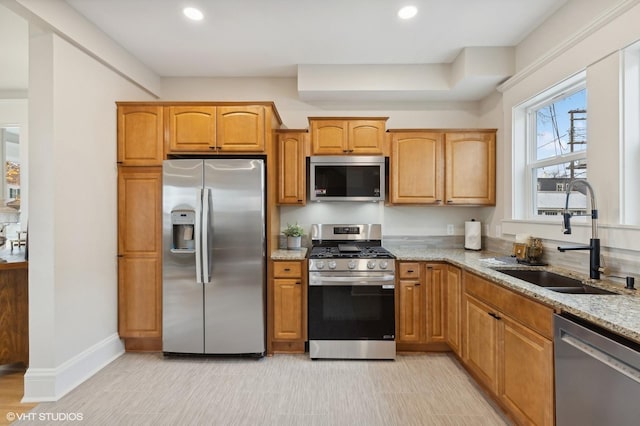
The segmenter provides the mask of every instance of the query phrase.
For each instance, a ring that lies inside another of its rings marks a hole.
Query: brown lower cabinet
[[[272,276],[270,287],[271,298],[270,303],[272,307],[271,311],[268,338],[269,342],[268,353],[304,353],[307,336],[307,306],[306,261],[290,260],[292,261],[272,261]]]
[[[398,351],[447,350],[446,338],[446,289],[447,265],[441,263],[419,262],[398,262],[398,284],[396,292],[396,343]]]
[[[471,273],[463,272],[464,285],[462,333],[463,363],[470,372],[496,399],[518,424],[529,425],[552,425],[554,421],[554,396],[553,379],[552,308],[522,296]]]

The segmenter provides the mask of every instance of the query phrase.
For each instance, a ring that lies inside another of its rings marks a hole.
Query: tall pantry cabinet
[[[118,329],[127,350],[156,350],[161,347],[162,313],[162,243],[161,239],[162,217],[162,171],[164,130],[163,119],[163,107],[155,105],[120,105],[118,109],[118,260],[118,300],[119,306]]]

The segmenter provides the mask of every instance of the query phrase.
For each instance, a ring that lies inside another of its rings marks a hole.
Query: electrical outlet
[[[447,235],[453,235],[454,233],[454,225],[452,224],[448,224],[447,227]]]
[[[501,225],[496,225],[495,228],[495,235],[496,237],[500,237],[502,236]]]

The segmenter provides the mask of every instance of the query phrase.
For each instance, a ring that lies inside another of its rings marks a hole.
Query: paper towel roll
[[[465,221],[465,243],[464,248],[470,250],[481,250],[481,222],[473,220],[471,221]]]

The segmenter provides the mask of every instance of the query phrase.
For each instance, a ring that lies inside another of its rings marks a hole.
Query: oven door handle
[[[332,276],[310,277],[309,284],[311,286],[318,286],[327,285],[326,283],[332,283],[328,285],[351,285],[357,284],[364,285],[373,285],[388,286],[388,282],[396,280],[394,275],[385,275],[383,276],[370,277],[358,276]]]

